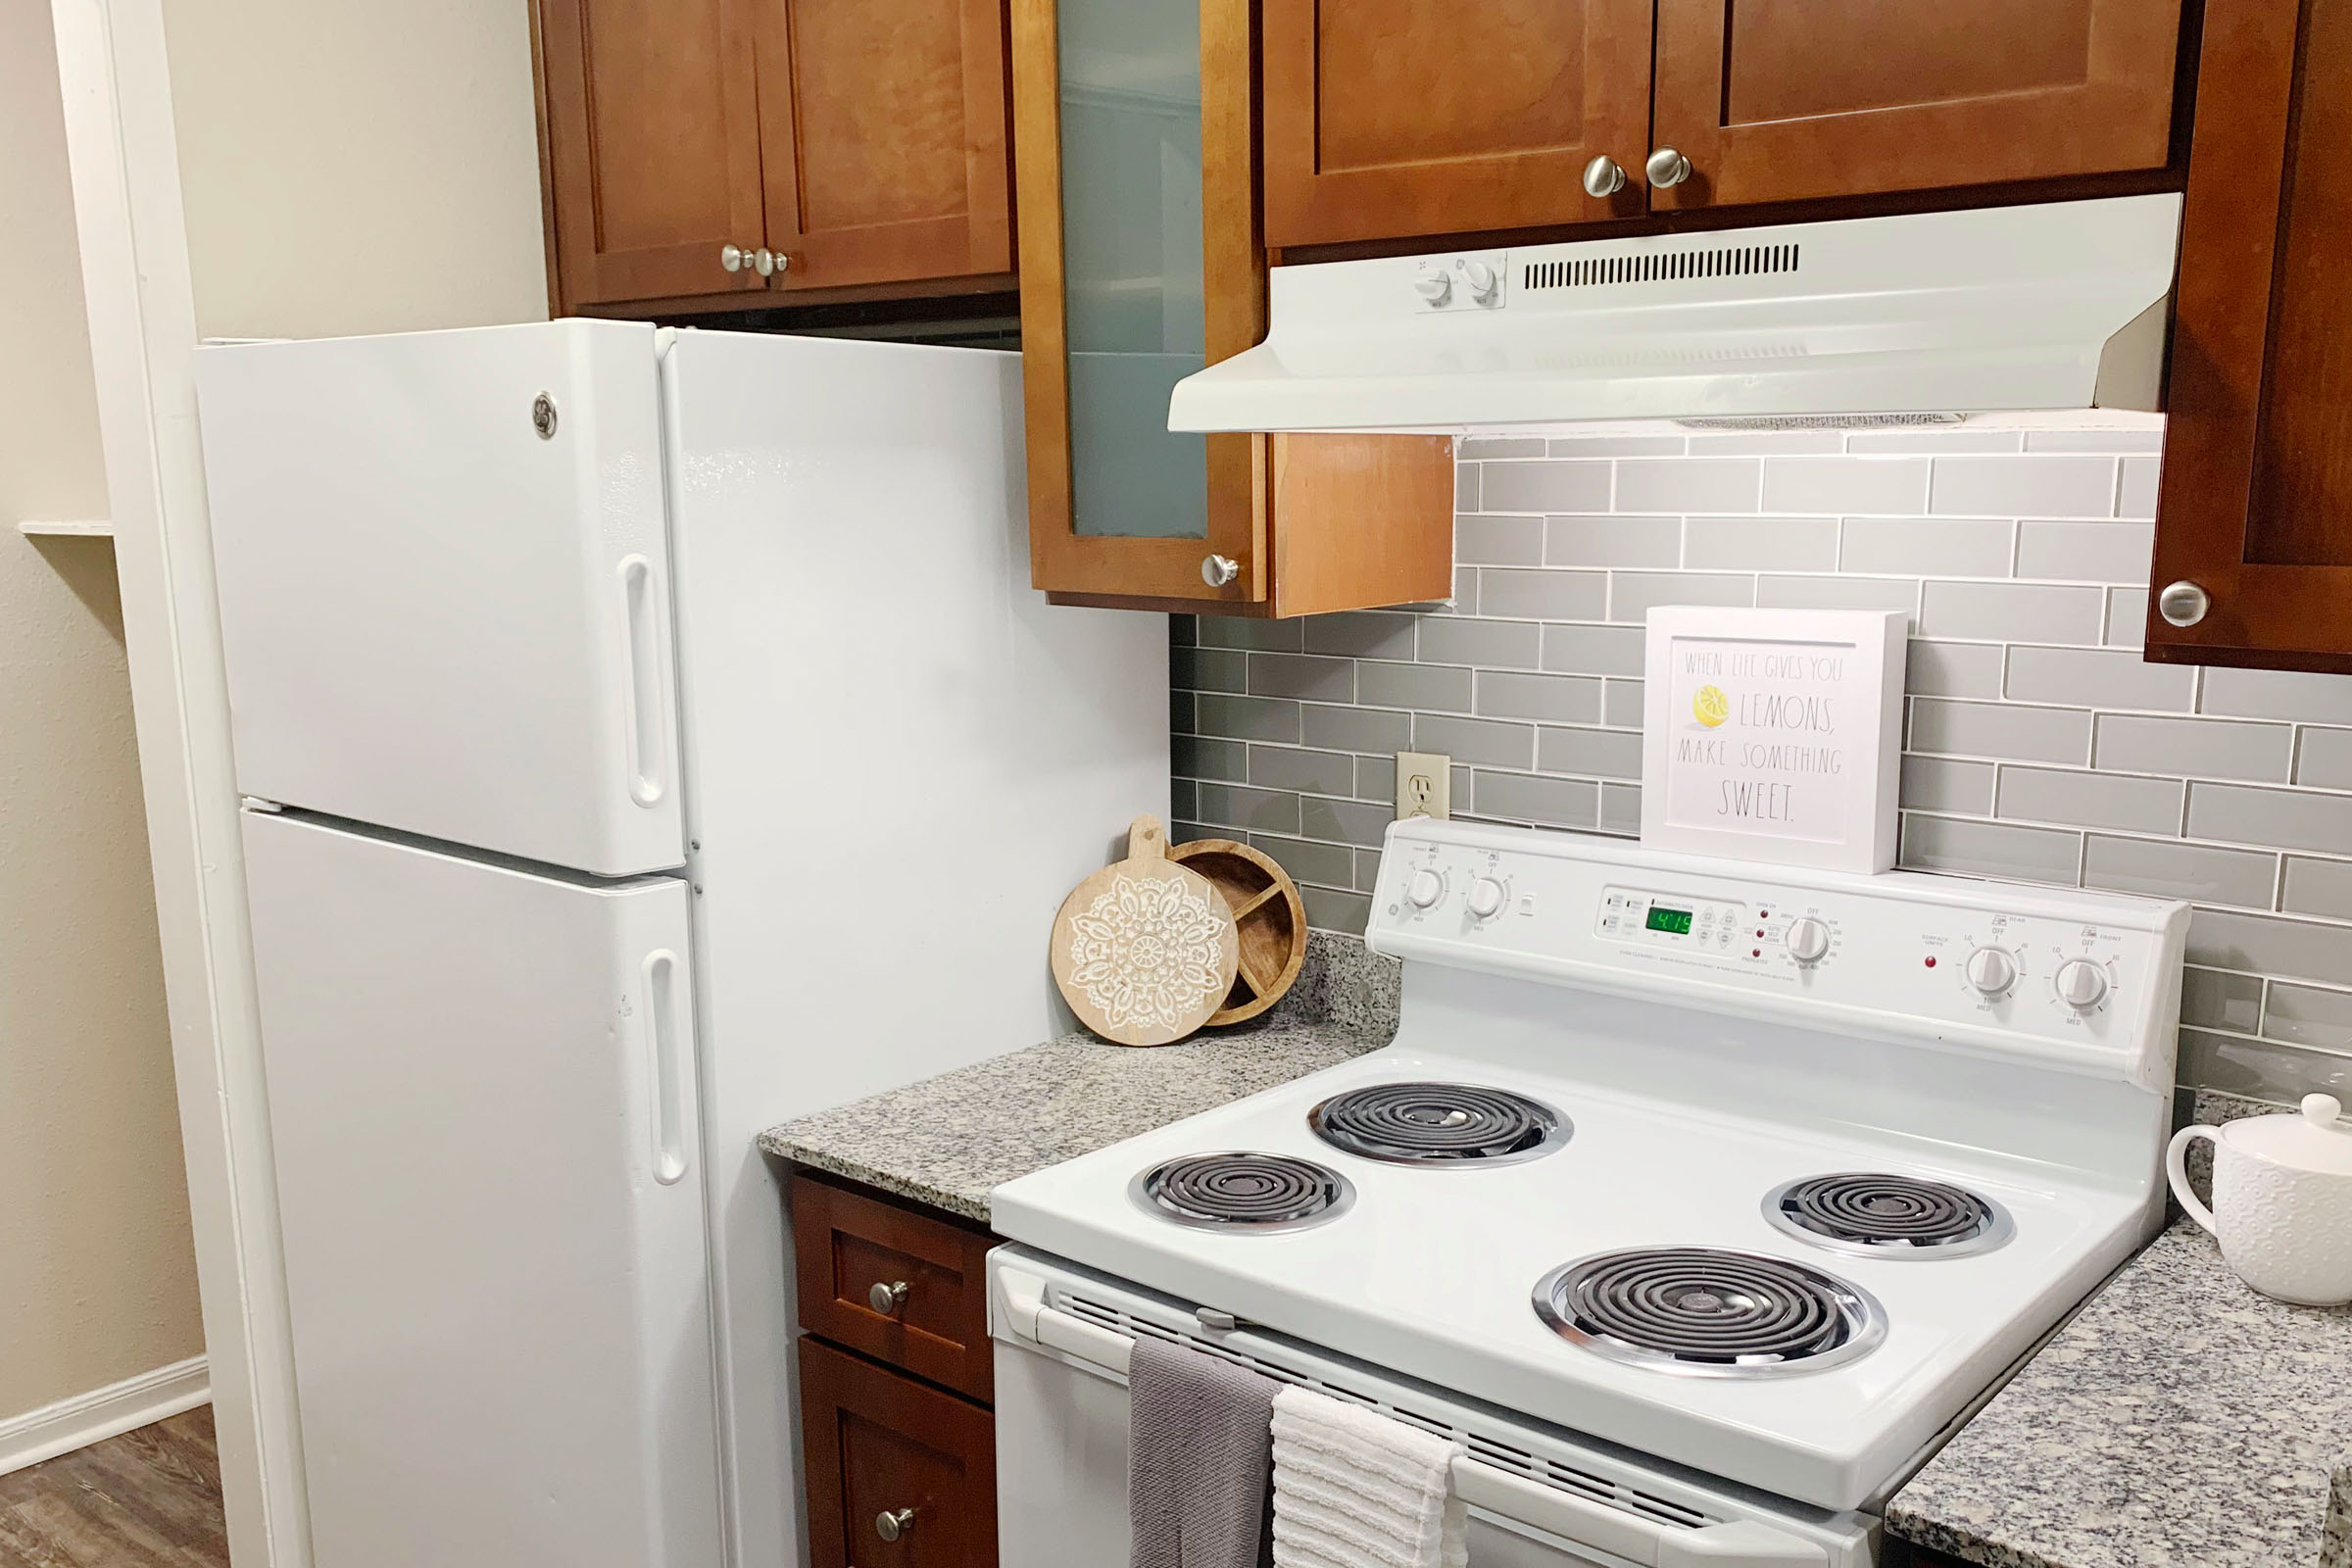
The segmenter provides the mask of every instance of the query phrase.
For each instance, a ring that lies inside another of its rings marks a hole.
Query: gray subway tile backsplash
[[[1451,754],[1454,810],[1466,816],[1629,836],[1639,831],[1644,612],[1665,603],[1896,608],[1915,617],[1907,676],[1901,863],[1918,869],[2177,895],[2195,903],[2180,1056],[2183,1081],[2273,1100],[2352,1083],[2352,678],[2146,664],[2139,660],[2158,443],[2151,431],[2101,428],[1893,430],[1835,436],[1503,435],[1466,444],[1458,470],[1456,599],[1448,607],[1295,619],[1179,619],[1171,705],[1180,832],[1248,837],[1292,869],[1316,926],[1360,931],[1394,797],[1394,752],[1410,747]]]

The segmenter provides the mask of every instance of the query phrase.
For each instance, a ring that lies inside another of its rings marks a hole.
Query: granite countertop
[[[1147,1049],[1119,1048],[1079,1032],[766,1130],[757,1141],[763,1151],[986,1223],[990,1218],[989,1194],[1003,1183],[1353,1057],[1388,1043],[1396,1032],[1398,966],[1352,940],[1314,933],[1300,977],[1280,1004],[1258,1020],[1200,1035],[1178,1045]]]
[[[1886,1522],[1895,1536],[1991,1568],[2352,1568],[2352,1309],[2292,1307],[2253,1293],[2228,1268],[2210,1236],[2182,1219],[2127,1265],[1993,1400],[1890,1501]],[[2201,1095],[2196,1115],[2204,1122],[2279,1108]]]

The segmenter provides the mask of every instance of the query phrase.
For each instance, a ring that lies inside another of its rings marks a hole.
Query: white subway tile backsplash
[[[1920,631],[1928,637],[1997,641],[2029,641],[2093,645],[2099,643],[2104,601],[2102,591],[2094,587],[1929,580],[1923,588]]]
[[[1544,771],[1639,781],[1642,770],[1642,736],[1636,732],[1600,729],[1546,727],[1539,732],[1537,767]]]
[[[1544,461],[1489,463],[1480,464],[1480,505],[1485,512],[1560,513],[1605,512],[1611,509],[1612,464],[1603,462]]]
[[[1868,514],[1917,516],[1927,513],[1931,464],[1925,457],[1838,457],[1768,459],[1764,466],[1763,510],[1775,513],[1844,514]]]
[[[2153,524],[2124,521],[2071,521],[2028,519],[2019,522],[2015,573],[2018,577],[2145,585],[2148,580],[2154,541]]]
[[[1597,571],[1485,568],[1480,571],[1479,612],[1483,616],[1563,620],[1599,620],[1605,617],[1608,590],[1608,574]]]
[[[1946,871],[2076,886],[2082,846],[2080,833],[1907,812],[1903,813],[1899,863],[1911,869]]]
[[[1590,677],[1509,673],[1488,670],[1477,673],[1474,710],[1480,716],[1545,720],[1573,723],[1592,723],[1601,716],[1602,681]]]
[[[2014,525],[2006,520],[1899,518],[1855,516],[1844,520],[1839,566],[1844,571],[1933,576],[2006,577],[2011,573]]]
[[[1918,868],[2195,900],[2180,1059],[2184,1081],[2273,1097],[2352,1082],[2352,678],[2142,663],[2158,440],[2148,431],[2100,429],[2088,418],[2080,427],[1554,436],[1498,432],[1466,440],[1458,466],[1455,596],[1450,605],[1293,620],[1178,617],[1171,626],[1173,804],[1188,836],[1246,835],[1292,871],[1319,927],[1361,929],[1394,799],[1394,753],[1409,747],[1451,754],[1455,810],[1467,816],[1632,836],[1640,827],[1644,613],[1669,603],[1893,608],[1913,616],[1904,717],[1901,863]]]
[[[2089,757],[2092,716],[2088,711],[2026,707],[1995,703],[1957,701],[1923,697],[1911,699],[1910,750],[1922,753],[1970,756],[1999,760],[2082,764]]]
[[[2185,666],[2149,664],[2133,652],[2101,649],[2014,646],[2008,654],[2006,696],[2024,702],[2188,712],[2194,688],[2194,670]]]
[[[1994,814],[2013,819],[2115,829],[2145,834],[2177,834],[2183,818],[2184,786],[2180,780],[2011,765],[2002,768]]]
[[[2214,666],[2206,671],[2200,711],[2213,714],[2296,720],[2324,724],[2352,724],[2352,676]]]
[[[2083,886],[2141,895],[2268,910],[2273,903],[2278,867],[2278,856],[2158,839],[2122,839],[2092,833],[2086,840],[2083,863]]]
[[[2259,789],[2198,781],[2190,783],[2186,832],[2192,837],[2243,843],[2254,842],[2330,854],[2352,855],[2352,796],[2281,789]]]
[[[1536,622],[1456,617],[1427,622],[1418,637],[1417,659],[1424,663],[1459,664],[1511,669],[1533,669],[1539,666],[1542,629]]]
[[[2097,723],[2093,762],[2100,769],[2141,773],[2168,773],[2196,778],[2285,782],[2292,732],[2288,727],[2193,718],[2168,718],[2103,713]]]
[[[1934,460],[1935,472],[1931,490],[1931,510],[1940,515],[2106,517],[2114,515],[2117,460],[2107,457],[2028,455],[2013,456],[1939,456]]]
[[[1607,626],[1546,625],[1543,631],[1542,667],[1549,671],[1641,677],[1644,671],[1644,633],[1641,627]]]
[[[1682,521],[1681,517],[1615,515],[1582,516],[1570,515],[1545,518],[1544,560],[1551,564],[1581,567],[1601,566],[1675,567],[1682,564]]]
[[[1630,459],[1617,463],[1616,508],[1629,513],[1676,514],[1747,512],[1757,509],[1761,464],[1755,459]],[[1553,511],[1596,510],[1561,507]]]
[[[1459,563],[1484,565],[1539,566],[1544,563],[1544,519],[1533,515],[1478,514],[1456,516],[1454,555]]]
[[[1684,566],[1695,569],[1733,570],[1832,571],[1838,567],[1838,522],[1834,517],[1690,516],[1684,523]]]
[[[1754,604],[1757,580],[1754,576],[1681,572],[1613,571],[1610,575],[1608,619],[1618,622],[1643,623],[1649,609],[1660,605],[1687,605],[1746,607]]]

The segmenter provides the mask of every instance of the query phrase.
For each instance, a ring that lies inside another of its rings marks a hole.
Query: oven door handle
[[[1460,1457],[1450,1467],[1454,1490],[1465,1503],[1580,1545],[1601,1548],[1646,1568],[1827,1568],[1827,1548],[1756,1522],[1739,1521],[1690,1529],[1674,1527],[1544,1486],[1471,1457]],[[1004,1327],[1020,1338],[1121,1376],[1128,1374],[1133,1342],[1130,1338],[1046,1304],[1044,1280],[1005,1268],[998,1274]]]

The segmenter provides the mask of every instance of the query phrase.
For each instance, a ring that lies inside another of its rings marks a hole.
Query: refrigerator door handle
[[[646,1025],[652,1054],[655,1172],[658,1183],[670,1186],[683,1178],[689,1167],[685,1119],[687,1054],[689,1030],[684,1021],[685,1001],[678,956],[663,948],[647,955],[641,970]]]
[[[663,709],[659,670],[660,625],[651,563],[644,554],[631,554],[618,563],[617,573],[621,591],[626,659],[623,686],[623,718],[631,797],[642,808],[656,807],[667,793],[661,766],[664,749],[662,719]]]

